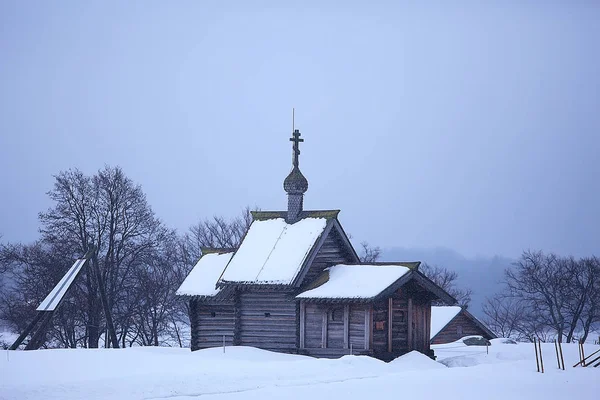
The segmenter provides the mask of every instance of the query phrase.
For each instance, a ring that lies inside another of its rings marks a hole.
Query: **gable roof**
[[[291,285],[302,269],[315,245],[326,229],[332,214],[321,217],[308,216],[292,224],[287,223],[279,212],[256,212],[252,214],[254,219],[238,249],[225,269],[219,280],[220,285],[230,283],[274,285]]]
[[[430,339],[433,339],[440,332],[459,314],[462,309],[460,306],[432,306],[431,311],[431,320],[430,335]]]
[[[493,338],[497,337],[489,328],[470,313],[466,309],[459,306],[433,306],[431,310],[431,321],[430,340],[433,340],[440,332],[444,330],[449,323],[461,313],[475,324],[479,328],[485,332],[489,337]]]
[[[332,301],[349,300],[372,301],[389,296],[399,288],[412,281],[444,302],[455,305],[456,301],[452,296],[421,273],[418,269],[419,262],[402,262],[400,263],[382,263],[343,265],[336,265],[325,270],[323,275],[315,280],[314,285],[304,292],[295,297],[299,299],[312,299],[318,301]]]
[[[191,296],[212,297],[218,294],[220,290],[215,287],[217,281],[223,272],[227,264],[233,255],[233,251],[228,251],[222,252],[216,249],[203,249],[203,255],[190,272],[177,291],[175,295],[184,296]]]
[[[342,265],[331,266],[327,271],[328,276],[328,280],[318,287],[308,290],[298,295],[297,298],[321,299],[370,299],[374,298],[401,278],[411,270],[407,267],[399,265],[388,265],[384,266],[376,265]]]

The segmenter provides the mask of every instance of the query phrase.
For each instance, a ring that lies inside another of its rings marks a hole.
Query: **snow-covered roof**
[[[233,255],[233,252],[225,253],[209,253],[203,255],[188,275],[175,294],[185,296],[215,296],[220,291],[216,287],[216,283]]]
[[[462,309],[460,306],[433,306],[431,309],[431,320],[430,335],[430,339],[434,338],[447,324],[459,314]]]
[[[397,265],[346,265],[342,264],[331,267],[327,270],[329,275],[329,280],[322,285],[299,294],[296,298],[331,299],[369,299],[378,295],[411,270],[405,266]]]
[[[85,259],[77,259],[69,270],[40,304],[36,310],[37,311],[52,311],[56,308],[79,273],[87,260]]]
[[[310,252],[327,226],[327,218],[305,218],[293,224],[288,224],[282,217],[264,220],[255,220],[251,225],[243,241],[226,268],[221,278],[220,282],[232,282],[256,284],[291,284],[300,271]]]

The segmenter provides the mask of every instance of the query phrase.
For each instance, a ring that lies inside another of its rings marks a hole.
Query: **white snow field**
[[[578,360],[577,345],[563,345],[566,371],[558,371],[553,344],[543,344],[545,374],[536,373],[533,344],[504,344],[495,339],[487,355],[485,347],[465,346],[461,342],[435,346],[440,363],[414,351],[387,364],[372,358],[360,356],[346,356],[338,360],[316,359],[302,356],[278,354],[247,347],[233,347],[202,350],[193,353],[186,349],[156,348],[103,349],[99,350],[71,349],[27,351],[4,351],[0,358],[0,399],[167,399],[171,400],[196,399],[250,399],[359,400],[387,397],[414,399],[545,399],[600,399],[600,368],[571,368]],[[586,354],[597,350],[600,346],[586,345]]]

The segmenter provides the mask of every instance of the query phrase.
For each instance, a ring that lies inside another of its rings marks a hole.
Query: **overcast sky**
[[[37,214],[51,205],[45,193],[53,186],[53,174],[73,166],[91,174],[105,165],[120,165],[131,179],[142,185],[155,212],[170,226],[183,231],[203,216],[236,216],[245,205],[281,210],[287,205],[282,183],[291,167],[291,110],[296,107],[296,125],[305,140],[299,165],[309,181],[305,209],[341,209],[340,220],[356,242],[363,240],[385,247],[447,247],[467,255],[517,255],[526,247],[576,255],[599,254],[600,213],[600,2],[500,2],[486,7],[469,2],[449,6],[444,3],[413,6],[373,2],[324,6],[295,1],[295,7],[218,2],[45,2],[0,1],[0,232],[7,241],[31,241],[37,237]]]

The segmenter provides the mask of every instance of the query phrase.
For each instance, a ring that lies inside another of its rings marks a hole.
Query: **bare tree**
[[[523,338],[526,330],[525,328],[529,315],[526,305],[510,296],[503,294],[498,294],[484,302],[483,311],[486,317],[485,321],[488,327],[498,335],[504,338],[513,338],[519,340]]]
[[[17,287],[11,296],[5,296],[5,300],[12,303],[12,309],[16,309],[18,304],[33,304],[39,301],[64,274],[74,259],[83,255],[91,243],[96,247],[96,254],[84,269],[80,280],[70,294],[78,306],[71,309],[65,304],[55,318],[51,333],[66,346],[81,345],[89,347],[98,347],[101,335],[106,333],[107,324],[102,311],[101,293],[105,295],[106,306],[115,316],[115,326],[122,331],[127,331],[131,318],[133,306],[130,302],[136,298],[136,273],[148,266],[148,260],[156,260],[162,244],[171,233],[154,215],[140,186],[133,183],[120,168],[105,167],[93,176],[88,176],[77,170],[64,171],[56,175],[54,188],[48,194],[54,205],[40,216],[42,238],[34,246],[22,246],[7,254],[15,266]],[[98,284],[98,278],[92,271],[99,271],[102,286]]]
[[[547,255],[540,251],[534,252],[526,250],[512,268],[505,271],[505,282],[511,295],[517,299],[525,302],[535,315],[547,326],[552,328],[556,333],[558,340],[561,341],[568,326],[567,318],[569,303],[566,295],[571,283],[568,275],[565,270],[566,261],[551,253]]]
[[[201,248],[205,247],[216,248],[237,248],[241,242],[252,221],[251,211],[250,207],[245,207],[239,216],[229,220],[220,216],[214,216],[210,219],[206,219],[202,220],[190,227],[189,232],[184,235],[184,250],[189,263],[194,264],[202,254]]]
[[[381,250],[379,246],[373,247],[368,242],[364,241],[360,243],[361,249],[360,261],[365,263],[374,262],[378,261],[381,255]]]
[[[472,289],[465,289],[457,287],[458,272],[451,271],[446,268],[434,265],[430,265],[426,263],[422,263],[419,268],[420,271],[435,283],[455,298],[461,306],[468,307],[471,300],[472,293]]]

